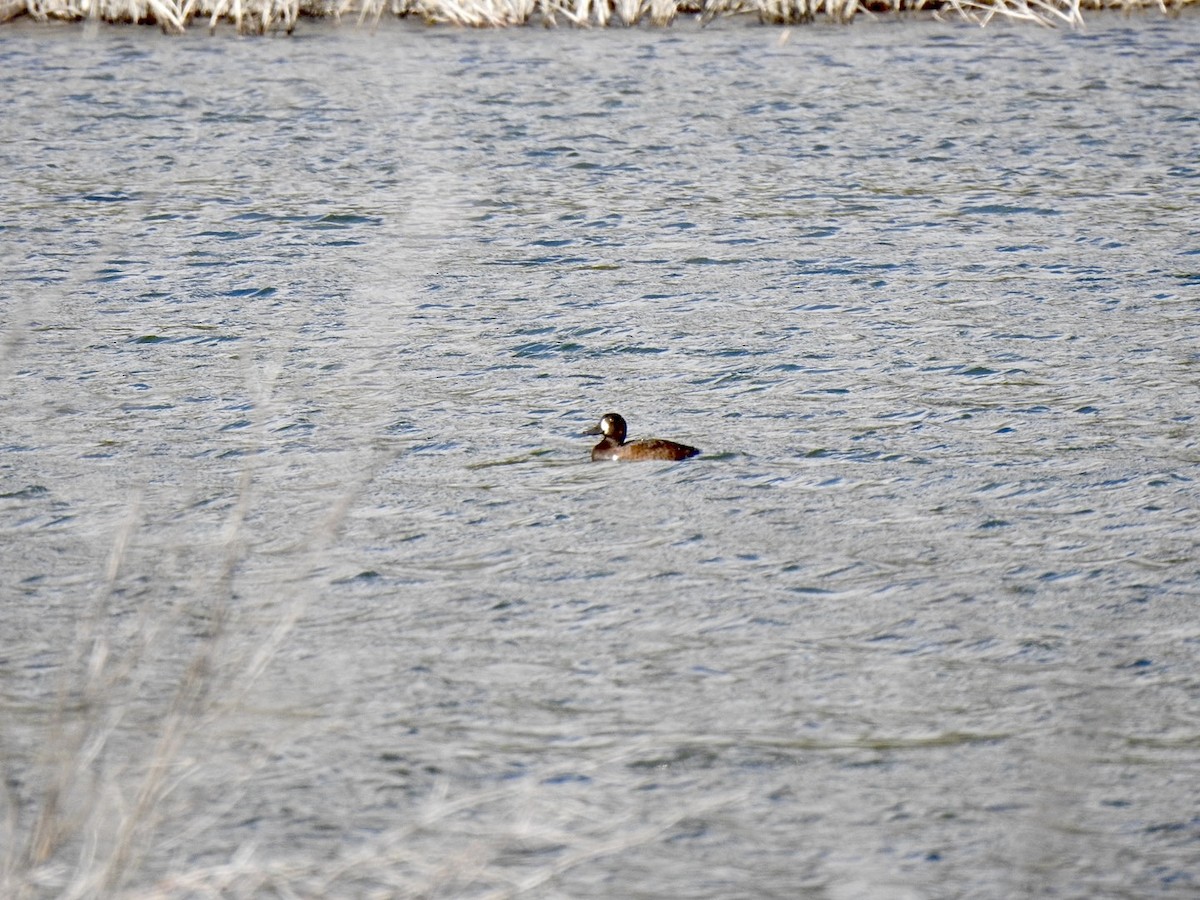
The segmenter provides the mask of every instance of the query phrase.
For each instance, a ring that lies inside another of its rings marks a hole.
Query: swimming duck
[[[680,460],[698,455],[700,451],[696,448],[668,440],[658,439],[648,439],[626,442],[627,425],[621,414],[609,413],[603,416],[598,425],[588,430],[584,434],[600,434],[604,437],[593,449],[591,455],[592,461]]]

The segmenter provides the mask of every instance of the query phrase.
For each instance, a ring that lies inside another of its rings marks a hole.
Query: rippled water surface
[[[9,876],[49,897],[71,884],[104,893],[348,896],[675,898],[1188,897],[1200,889],[1200,526],[1196,398],[1200,397],[1200,16],[1096,17],[1083,33],[892,20],[779,31],[725,21],[707,29],[479,32],[302,24],[294,39],[172,38],[134,27],[4,26],[0,221],[0,545],[4,556],[0,696]],[[678,464],[591,465],[583,430],[614,409],[634,432],[700,445],[703,457]]]

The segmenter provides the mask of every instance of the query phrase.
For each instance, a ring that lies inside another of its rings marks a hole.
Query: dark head
[[[584,433],[590,435],[600,434],[619,445],[624,442],[627,434],[627,425],[622,416],[616,413],[607,413],[602,418],[599,424],[589,429]]]

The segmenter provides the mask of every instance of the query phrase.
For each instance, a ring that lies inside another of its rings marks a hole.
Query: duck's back
[[[610,460],[640,461],[645,460],[666,460],[671,461],[687,459],[701,453],[697,448],[664,439],[642,439],[615,446],[600,445],[593,449],[592,456],[593,461]]]

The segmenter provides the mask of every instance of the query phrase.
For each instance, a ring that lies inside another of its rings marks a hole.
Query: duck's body
[[[591,461],[604,461],[681,460],[698,455],[700,451],[696,448],[669,440],[657,439],[648,439],[626,442],[627,426],[623,417],[615,413],[608,413],[601,420],[598,426],[588,430],[585,434],[600,434],[604,437],[591,451]]]

